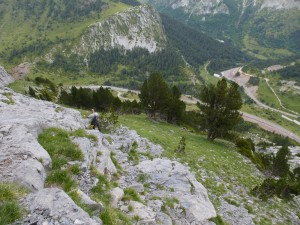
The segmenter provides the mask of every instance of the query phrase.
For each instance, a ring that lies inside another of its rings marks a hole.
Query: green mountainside
[[[12,1],[2,0],[0,4],[1,8],[0,19],[1,32],[0,37],[0,64],[9,69],[13,68],[19,64],[25,62],[31,63],[33,68],[28,78],[34,78],[41,75],[59,83],[92,84],[103,84],[129,87],[138,90],[148,73],[159,72],[170,83],[177,84],[184,93],[193,93],[193,86],[202,83],[198,68],[210,61],[208,69],[211,73],[229,68],[239,63],[245,63],[249,58],[242,52],[232,47],[230,43],[222,43],[209,37],[208,35],[190,28],[169,17],[158,14],[154,8],[148,5],[141,5],[137,2],[124,0],[120,2],[110,1],[66,1],[43,0],[29,1]],[[193,78],[197,76],[198,80]]]
[[[149,0],[147,2],[153,5],[160,11],[202,31],[206,32],[210,35],[217,39],[232,41],[237,46],[257,57],[262,59],[273,58],[280,58],[296,54],[299,54],[300,44],[299,36],[300,24],[300,4],[296,1],[289,1],[289,2],[278,0],[272,2],[266,0],[256,1],[243,1],[231,0],[209,1],[194,1],[190,0],[186,1],[160,0]]]

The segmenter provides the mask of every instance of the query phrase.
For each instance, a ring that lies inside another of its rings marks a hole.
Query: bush
[[[300,193],[300,184],[289,178],[282,178],[278,180],[276,180],[272,178],[266,178],[261,185],[255,187],[251,192],[254,195],[262,199],[263,200],[267,200],[267,199],[276,195],[280,198],[288,199],[292,198],[293,195],[299,195]]]

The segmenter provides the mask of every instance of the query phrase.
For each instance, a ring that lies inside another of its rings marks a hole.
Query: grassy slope
[[[54,19],[47,18],[47,12],[45,11],[38,20],[32,17],[24,20],[24,12],[20,11],[15,17],[10,14],[12,11],[11,7],[14,1],[9,4],[1,4],[1,7],[5,7],[3,12],[6,12],[0,20],[0,26],[1,30],[0,35],[0,52],[6,52],[9,50],[22,48],[34,43],[38,40],[42,40],[42,42],[47,42],[52,41],[57,42],[58,38],[67,40],[72,43],[73,40],[79,37],[86,28],[91,24],[104,19],[118,12],[125,11],[129,6],[119,2],[115,2],[107,0],[109,7],[101,12],[92,14],[86,17],[82,17],[75,21],[57,21]],[[0,63],[6,65],[9,69],[14,65],[0,59]],[[50,29],[46,27],[50,24]]]
[[[260,44],[256,42],[255,38],[248,36],[250,35],[245,35],[243,39],[243,42],[244,46],[243,50],[250,53],[250,54],[259,59],[266,60],[271,58],[286,57],[291,56],[294,54],[293,53],[286,49],[276,49],[260,45]]]
[[[271,107],[283,110],[278,100],[272,91],[268,86],[265,80],[264,79],[260,79],[258,91],[258,95],[259,99],[260,100],[268,105],[272,106]]]
[[[163,122],[153,122],[144,115],[128,115],[124,116],[120,116],[119,120],[121,124],[137,131],[139,135],[147,138],[153,142],[161,145],[165,149],[163,156],[173,159],[177,159],[183,163],[187,163],[195,173],[196,177],[208,190],[209,196],[217,210],[220,206],[221,199],[237,206],[242,205],[251,213],[256,215],[255,221],[259,224],[269,224],[270,220],[274,214],[278,215],[284,219],[287,223],[286,216],[290,210],[295,211],[300,214],[299,210],[294,208],[293,202],[282,202],[276,198],[265,202],[249,196],[249,191],[256,185],[262,182],[264,176],[246,159],[236,152],[237,150],[231,143],[219,140],[212,142],[208,141],[205,136],[193,133],[177,126]],[[175,154],[174,151],[183,135],[186,139],[186,154]],[[249,197],[253,203],[249,205]]]

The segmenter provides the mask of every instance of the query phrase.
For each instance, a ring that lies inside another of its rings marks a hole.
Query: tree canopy
[[[235,83],[231,83],[229,86],[227,82],[224,78],[218,82],[217,85],[209,84],[203,88],[200,94],[200,98],[201,104],[199,102],[198,105],[201,111],[200,113],[201,119],[200,126],[208,131],[207,137],[209,140],[213,140],[218,137],[221,137],[234,127],[241,119],[241,115],[239,111],[242,105],[242,101],[241,96],[238,90],[238,85]]]
[[[178,121],[180,120],[185,109],[185,103],[180,100],[181,94],[180,90],[175,86],[173,88],[169,88],[167,83],[164,80],[161,75],[157,73],[152,73],[149,78],[145,80],[141,88],[141,92],[139,96],[141,103],[146,111],[150,116],[155,117],[158,112],[161,117],[165,117],[170,123],[174,120]]]

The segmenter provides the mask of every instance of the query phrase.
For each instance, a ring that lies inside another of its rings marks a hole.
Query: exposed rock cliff
[[[283,9],[287,9],[296,8],[300,9],[300,1],[298,0],[264,0],[261,6],[262,10],[264,8],[277,9],[275,10]]]
[[[160,17],[153,7],[146,5],[136,6],[123,12],[116,14],[101,22],[90,25],[87,30],[81,38],[78,50],[79,54],[85,54],[92,53],[97,50],[101,49],[110,50],[108,49],[118,48],[128,50],[138,47],[145,48],[151,53],[162,49],[166,44],[166,38],[161,24]]]
[[[6,72],[4,68],[0,66],[0,88],[5,86],[9,84],[10,83],[14,82],[14,78]]]
[[[214,14],[223,13],[228,14],[229,10],[222,0],[199,1],[196,0],[180,0],[176,1],[173,1],[171,4],[172,9],[183,8],[186,13],[189,13],[197,15],[210,14]]]
[[[75,130],[83,127],[83,125],[80,113],[74,110],[63,108],[50,102],[38,100],[18,94],[8,89],[0,89],[0,150],[0,181],[11,181],[20,183],[33,190],[39,190],[43,188],[47,169],[51,168],[51,159],[48,153],[40,145],[37,141],[37,136],[43,129],[51,127],[60,127],[71,130]]]

